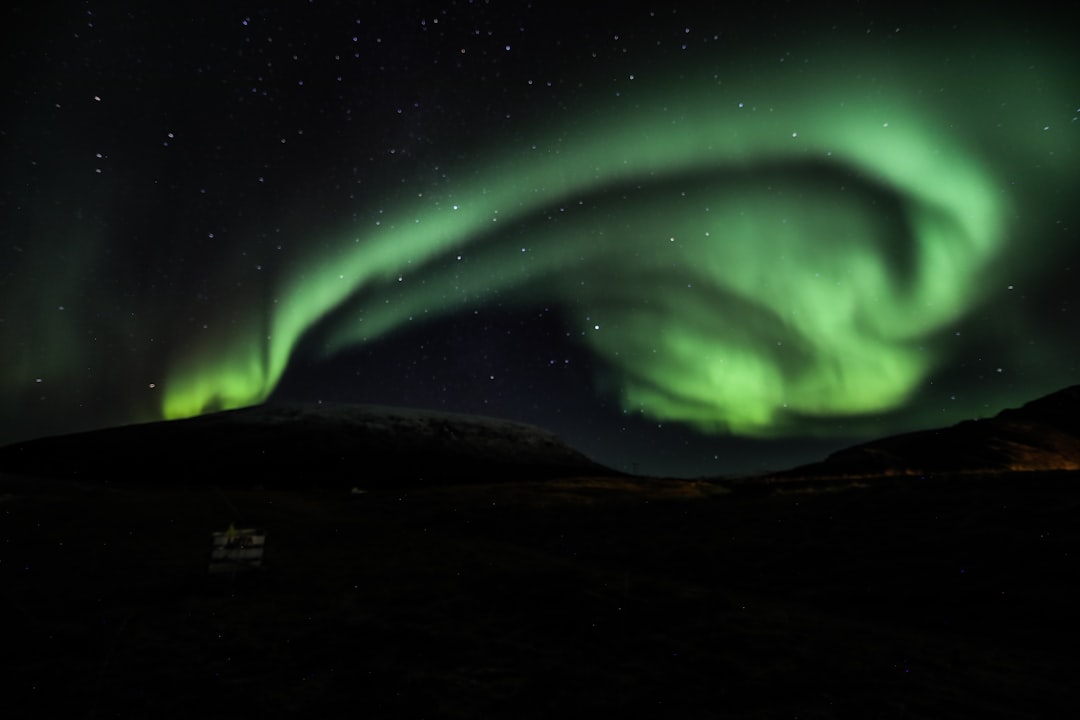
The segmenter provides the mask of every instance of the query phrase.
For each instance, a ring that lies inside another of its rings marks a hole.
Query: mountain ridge
[[[496,481],[504,476],[536,478],[580,474],[615,474],[564,443],[552,432],[523,423],[480,416],[372,405],[325,403],[315,405],[266,404],[184,419],[114,427],[26,441],[0,447],[0,469],[21,474],[87,478],[102,475],[136,481],[149,475],[185,482],[231,483],[242,473],[256,484],[296,486],[350,483],[368,487],[390,482]]]
[[[1080,470],[1080,385],[1074,385],[1032,400],[1017,408],[1004,409],[991,418],[965,421],[947,427],[909,432],[865,442],[834,452],[821,461],[770,474],[775,477],[867,476],[874,475],[917,475],[931,473],[992,473],[1067,470]]]
[[[545,479],[579,476],[613,476],[622,474],[587,457],[544,428],[509,420],[431,410],[360,404],[323,403],[315,404],[266,404],[185,419],[114,427],[24,441],[0,447],[0,472],[64,478],[170,481],[197,484],[249,484],[282,487],[302,487],[345,484],[356,487]],[[993,418],[963,421],[952,426],[897,434],[850,446],[813,463],[743,479],[741,484],[770,480],[1080,470],[1080,385],[1074,385],[998,413]]]

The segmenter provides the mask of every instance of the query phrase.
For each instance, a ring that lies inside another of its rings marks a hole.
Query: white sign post
[[[217,574],[245,572],[255,570],[261,566],[266,537],[265,531],[253,529],[237,529],[231,524],[226,531],[212,533],[213,541],[209,569],[209,574]]]

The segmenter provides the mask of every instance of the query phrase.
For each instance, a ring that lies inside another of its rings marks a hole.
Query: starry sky
[[[700,3],[336,2],[316,0],[279,3],[14,3],[3,10],[5,77],[0,123],[0,443],[117,424],[177,418],[269,401],[362,402],[484,414],[542,425],[601,462],[625,470],[692,477],[779,470],[872,437],[980,418],[1080,381],[1075,314],[1080,300],[1080,57],[1063,18],[1033,2],[1009,13],[976,14],[945,4],[930,13],[852,3],[749,3],[734,9],[696,7]]]

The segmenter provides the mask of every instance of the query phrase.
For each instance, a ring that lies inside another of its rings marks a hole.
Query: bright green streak
[[[583,340],[603,361],[625,407],[662,419],[757,436],[794,431],[805,418],[886,412],[903,404],[940,359],[928,342],[978,303],[1012,249],[1009,221],[1030,198],[1010,194],[1009,181],[1016,172],[1065,173],[1076,140],[1061,115],[1073,109],[1045,87],[1052,79],[1041,73],[984,68],[989,91],[976,92],[970,72],[909,63],[893,77],[850,63],[796,70],[767,80],[657,79],[657,90],[636,87],[595,112],[583,111],[548,130],[493,146],[485,159],[458,170],[439,192],[388,205],[379,226],[363,237],[343,236],[331,249],[284,275],[265,329],[235,335],[180,361],[166,386],[164,416],[173,418],[260,402],[273,391],[302,335],[318,326],[327,354],[381,337],[416,318],[454,312],[497,291],[503,299],[562,305]],[[804,170],[809,162],[846,170],[858,177]],[[882,187],[894,202],[893,212],[877,204]],[[1046,126],[1063,128],[1050,138]],[[332,326],[320,326],[336,310]]]

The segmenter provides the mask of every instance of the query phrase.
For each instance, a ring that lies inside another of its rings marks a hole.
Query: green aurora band
[[[366,235],[346,229],[303,262],[281,269],[267,293],[263,324],[195,348],[177,361],[163,388],[166,419],[259,403],[270,395],[297,351],[326,355],[378,339],[416,320],[459,311],[497,295],[501,302],[560,307],[569,326],[606,367],[600,382],[618,393],[624,408],[703,429],[766,437],[804,431],[822,418],[879,414],[900,407],[943,359],[937,338],[1003,282],[1003,273],[1031,266],[1018,246],[1019,217],[1033,234],[1047,221],[1047,187],[1075,180],[1076,102],[1052,63],[1000,52],[994,58],[889,57],[874,67],[867,58],[838,55],[838,62],[790,63],[764,74],[751,65],[725,73],[684,71],[627,81],[596,106],[500,140],[446,170],[441,186],[407,198],[387,198]]]

